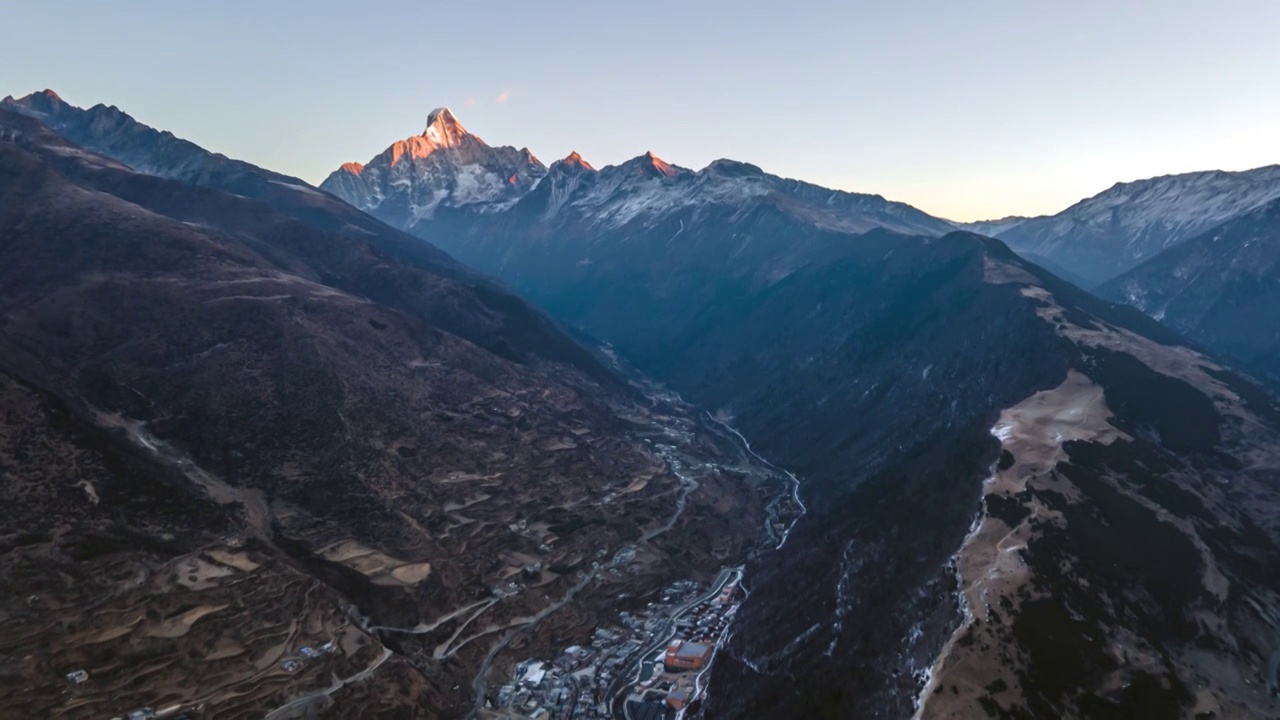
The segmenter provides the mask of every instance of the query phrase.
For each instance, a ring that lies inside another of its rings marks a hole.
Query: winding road
[[[518,627],[510,630],[489,649],[473,681],[472,685],[475,699],[467,718],[476,718],[484,705],[486,688],[486,676],[495,657],[518,633],[534,626],[572,600],[580,590],[587,586],[596,576],[596,571],[592,570],[580,581],[568,590],[561,600],[543,609]]]
[[[344,679],[335,678],[333,684],[325,689],[299,697],[265,715],[263,720],[275,720],[286,717],[290,712],[322,698],[327,698],[337,691],[349,684],[359,682],[369,677],[394,654],[389,648],[384,647],[382,652],[378,659],[368,667],[358,673]]]

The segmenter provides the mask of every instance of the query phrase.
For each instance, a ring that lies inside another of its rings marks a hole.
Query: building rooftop
[[[702,657],[706,655],[710,648],[705,644],[693,642],[682,642],[679,647],[676,654],[677,657],[686,658]]]

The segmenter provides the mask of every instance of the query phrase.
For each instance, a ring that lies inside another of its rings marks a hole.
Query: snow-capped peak
[[[1244,171],[1230,172],[1218,170],[1176,174],[1116,184],[1101,193],[1080,201],[1056,215],[1030,219],[1000,234],[1000,239],[1017,252],[1047,258],[1090,283],[1101,283],[1186,240],[1280,198],[1280,164]]]
[[[448,107],[435,108],[428,116],[427,124],[422,136],[427,139],[436,147],[452,147],[461,143],[468,133]]]
[[[506,146],[492,147],[464,128],[449,108],[440,107],[430,111],[424,132],[396,142],[365,164],[348,163],[332,173],[320,187],[395,226],[405,229],[432,215],[438,207],[486,206],[490,210],[499,209],[523,196],[546,172],[545,166],[527,150]]]

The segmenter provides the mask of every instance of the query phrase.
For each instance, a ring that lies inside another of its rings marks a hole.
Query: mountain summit
[[[650,151],[641,156],[624,163],[624,167],[628,167],[642,174],[651,175],[659,175],[669,177],[675,177],[682,169],[667,163]]]
[[[455,128],[459,131],[465,133],[465,131],[456,117],[448,107],[438,107],[429,113],[426,128],[423,135],[429,135],[433,128]]]
[[[408,228],[425,218],[431,218],[439,207],[492,206],[501,207],[519,198],[546,173],[546,167],[527,150],[507,146],[493,147],[465,129],[449,108],[441,107],[430,112],[423,134],[397,141],[366,164],[347,163],[329,176],[319,187],[397,227]]]
[[[575,167],[594,172],[595,168],[583,158],[577,151],[573,151],[567,156],[559,162],[564,165]]]
[[[429,114],[426,127],[422,135],[433,145],[437,147],[456,147],[463,144],[468,138],[473,138],[461,124],[448,107],[442,107],[434,110]]]

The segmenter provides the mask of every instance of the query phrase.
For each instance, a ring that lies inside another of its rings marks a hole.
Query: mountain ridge
[[[461,264],[431,244],[395,230],[380,221],[298,180],[206,150],[195,144],[147,126],[117,108],[98,105],[86,110],[64,103],[52,90],[39,95],[35,108],[23,101],[0,101],[0,109],[6,108],[42,122],[52,121],[50,129],[71,141],[142,173],[262,201],[274,209],[291,214],[323,232],[335,231],[372,242],[379,250],[453,280],[483,289],[501,308],[522,309],[523,303],[510,304],[509,292],[494,281]],[[558,358],[579,366],[599,381],[616,382],[595,358],[571,341],[560,348]],[[481,346],[495,347],[479,328],[465,328],[459,325],[449,329]],[[550,323],[536,315],[510,320],[513,325]],[[521,354],[530,348],[511,343],[503,352]],[[492,317],[504,318],[500,310]]]
[[[999,238],[1019,253],[1045,257],[1095,286],[1114,277],[1169,248],[1280,197],[1280,165],[1269,165],[1250,170],[1232,172],[1215,170],[1166,175],[1129,182],[1119,182],[1099,194],[1080,200],[1058,214],[1028,219],[998,233]]]
[[[953,228],[951,224],[902,203],[888,201],[878,195],[831,190],[808,183],[767,174],[755,165],[720,159],[697,171],[666,162],[651,151],[619,163],[596,170],[575,152],[546,169],[539,165],[530,182],[520,179],[505,190],[474,194],[453,179],[477,161],[482,168],[505,166],[489,157],[510,148],[491,148],[480,142],[473,157],[454,159],[446,169],[443,165],[446,155],[431,154],[441,159],[441,168],[422,168],[414,174],[400,177],[402,190],[391,190],[383,180],[363,181],[367,167],[358,172],[339,168],[320,187],[397,227],[430,239],[438,209],[453,218],[461,211],[476,214],[500,214],[511,209],[542,183],[545,175],[557,166],[569,165],[596,172],[600,177],[589,182],[609,185],[607,192],[630,193],[629,209],[617,208],[613,214],[623,221],[648,203],[674,203],[683,183],[694,177],[704,192],[723,196],[736,192],[746,197],[769,193],[792,196],[792,204],[818,221],[832,227],[869,229],[876,227],[943,234]],[[376,159],[381,165],[394,164],[388,157],[403,141],[398,141]],[[663,181],[646,185],[645,178]],[[398,157],[410,151],[400,150]],[[618,197],[617,206],[625,203]]]
[[[1280,325],[1276,321],[1275,309],[1280,303],[1280,200],[1273,200],[1165,251],[1097,288],[1095,292],[1109,300],[1131,304],[1196,342],[1238,363],[1240,367],[1275,386],[1280,386]]]

